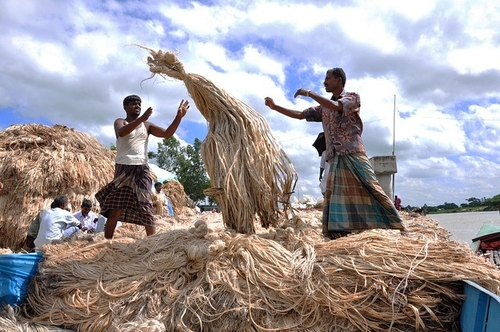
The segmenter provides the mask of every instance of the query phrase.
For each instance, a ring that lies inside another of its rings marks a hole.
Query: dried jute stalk
[[[184,67],[175,54],[169,51],[154,51],[146,47],[150,54],[147,62],[153,75],[167,76],[183,81],[197,107],[209,124],[209,131],[202,145],[201,155],[213,187],[203,192],[208,196],[214,197],[220,206],[224,222],[226,226],[240,233],[255,233],[254,221],[257,215],[263,227],[277,226],[282,207],[287,208],[297,177],[293,165],[273,136],[265,119],[248,105],[233,97],[210,81],[202,76],[185,72]]]

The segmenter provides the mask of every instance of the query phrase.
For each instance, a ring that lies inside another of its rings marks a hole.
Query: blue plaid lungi
[[[375,174],[367,156],[363,153],[354,153],[346,155],[335,155],[329,161],[330,165],[324,203],[322,223],[324,234],[377,228],[388,229],[404,229],[401,219],[391,200],[386,194],[376,178]]]

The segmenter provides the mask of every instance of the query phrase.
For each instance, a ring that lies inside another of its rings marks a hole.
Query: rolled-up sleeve
[[[344,95],[338,100],[341,104],[342,102],[343,110],[343,115],[346,116],[350,116],[360,110],[360,99],[359,94],[355,93],[349,92]]]

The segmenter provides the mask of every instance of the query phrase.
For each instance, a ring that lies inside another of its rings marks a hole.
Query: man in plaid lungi
[[[168,138],[174,134],[184,116],[189,108],[189,102],[182,99],[178,107],[176,116],[169,127],[165,129],[148,121],[153,111],[151,106],[141,115],[141,98],[136,95],[129,95],[123,99],[123,107],[126,113],[126,118],[117,118],[114,123],[115,134],[117,138],[116,146],[117,150],[114,179],[100,190],[95,196],[101,207],[101,214],[107,218],[104,231],[106,239],[112,239],[118,220],[145,226],[146,234],[151,235],[155,233],[154,209],[152,202],[152,179],[148,165],[148,153],[147,149],[149,134],[157,137]]]
[[[346,80],[346,75],[342,68],[334,68],[327,71],[323,82],[326,92],[332,93],[332,98],[328,99],[314,92],[300,88],[296,92],[294,97],[303,96],[311,98],[320,104],[302,111],[292,110],[276,105],[272,98],[266,97],[265,104],[271,109],[295,119],[306,119],[306,121],[322,122],[326,141],[326,159],[329,164],[328,176],[325,194],[323,216],[323,233],[332,238],[344,235],[354,230],[360,230],[376,228],[397,229],[403,230],[402,221],[390,198],[386,195],[375,176],[373,169],[366,155],[365,149],[361,136],[363,129],[363,124],[359,114],[360,110],[360,96],[354,92],[346,92],[344,88]]]

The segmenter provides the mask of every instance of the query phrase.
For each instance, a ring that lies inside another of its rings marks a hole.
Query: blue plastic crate
[[[39,251],[35,253],[15,254],[8,254],[0,255],[0,304],[4,303],[12,305],[19,305],[25,300],[29,283],[31,279],[38,271],[38,263],[43,256]]]

